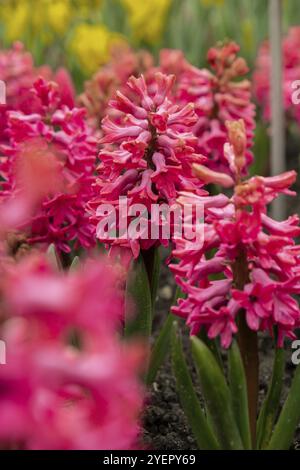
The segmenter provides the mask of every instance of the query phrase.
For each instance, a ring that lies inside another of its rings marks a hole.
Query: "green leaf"
[[[80,263],[80,258],[77,256],[76,255],[73,259],[69,269],[71,271],[77,271],[75,270],[79,267]]]
[[[149,280],[150,282],[151,296],[153,311],[154,311],[155,302],[156,300],[160,274],[161,260],[159,250],[159,248],[155,248],[153,254],[153,259],[152,263],[151,276]]]
[[[149,339],[152,328],[152,307],[150,287],[148,276],[142,256],[140,255],[138,259],[133,262],[127,281],[125,303],[125,337],[136,336],[140,336]]]
[[[247,388],[245,372],[239,348],[236,342],[234,341],[229,351],[228,358],[228,374],[233,412],[236,420],[243,443],[245,449],[251,449],[251,435],[249,417],[248,405]]]
[[[165,358],[168,352],[170,346],[170,342],[172,333],[172,325],[174,321],[174,316],[169,313],[160,332],[160,333],[155,342],[151,353],[147,376],[146,379],[146,384],[151,385],[154,381],[156,377],[157,373]]]
[[[177,385],[177,389],[182,406],[198,445],[201,450],[218,450],[220,447],[214,434],[207,421],[196,394],[193,385],[184,357],[180,340],[178,336],[177,323],[174,321],[172,328],[172,363]]]
[[[55,269],[60,270],[62,270],[63,269],[61,261],[54,244],[52,244],[54,243],[50,244],[47,250],[47,256],[49,260]]]
[[[200,380],[202,391],[210,417],[214,426],[214,431],[223,450],[234,450],[243,449],[243,445],[235,419],[232,408],[230,392],[223,374],[213,354],[205,344],[196,337],[192,337],[192,349]]]
[[[261,409],[258,420],[257,429],[257,448],[260,449],[266,448],[269,442],[271,436],[277,413],[280,402],[280,398],[282,389],[285,364],[285,354],[284,350],[280,348],[276,348],[274,360],[273,371],[271,381],[268,390],[268,392]]]
[[[215,358],[221,369],[222,371],[223,369],[223,364],[222,359],[217,341],[216,339],[209,339],[206,332],[204,328],[202,328],[199,336],[201,340],[202,341],[203,341],[213,354]]]
[[[300,419],[300,364],[296,370],[290,391],[282,410],[268,446],[268,450],[288,450],[292,443],[294,434]]]
[[[150,358],[150,361],[148,369],[148,373],[146,379],[146,383],[148,386],[152,384],[156,377],[157,373],[159,369],[163,363],[168,353],[169,349],[172,331],[172,326],[175,317],[170,313],[169,313],[153,346]],[[172,304],[175,305],[178,299],[184,296],[179,286],[177,286]]]

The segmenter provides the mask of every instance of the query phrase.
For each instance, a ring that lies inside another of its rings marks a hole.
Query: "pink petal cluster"
[[[300,246],[296,244],[294,238],[300,235],[299,218],[295,215],[282,222],[274,221],[267,213],[267,206],[280,194],[294,194],[288,188],[295,182],[296,173],[291,171],[275,177],[253,177],[245,181],[241,180],[243,164],[236,152],[240,145],[239,137],[243,131],[244,127],[241,122],[229,125],[230,143],[224,147],[232,173],[235,169],[234,193],[230,198],[222,194],[215,196],[201,197],[185,192],[180,195],[179,202],[183,204],[194,202],[202,203],[204,207],[204,242],[191,248],[190,243],[183,239],[177,240],[173,254],[180,262],[171,266],[177,282],[187,295],[186,299],[181,299],[172,312],[186,319],[192,334],[197,334],[201,328],[205,328],[210,339],[220,336],[223,347],[227,348],[231,343],[233,334],[237,332],[237,318],[245,312],[247,324],[252,331],[267,330],[272,334],[275,326],[278,334],[278,345],[282,345],[285,336],[294,337],[293,331],[300,325],[300,310],[294,294],[300,294]],[[227,183],[227,175],[219,173],[219,182],[224,178]],[[201,178],[205,172],[204,166],[201,170]]]
[[[66,96],[60,91],[64,89],[54,82],[48,82],[40,77],[34,83],[31,93],[35,107],[34,111],[25,110],[7,111],[7,134],[9,138],[9,143],[1,146],[0,171],[3,179],[1,197],[3,205],[16,198],[20,191],[19,176],[19,169],[24,167],[24,161],[33,165],[31,172],[27,171],[27,181],[25,185],[29,190],[24,192],[28,197],[19,198],[26,207],[32,207],[32,196],[44,191],[44,196],[23,226],[14,228],[26,230],[29,243],[54,243],[58,249],[66,252],[70,252],[70,242],[75,242],[75,247],[82,246],[89,249],[94,243],[94,230],[85,211],[85,205],[92,195],[96,154],[96,142],[91,130],[86,124],[84,108],[68,107],[65,103]],[[55,162],[51,167],[56,166],[61,182],[56,188],[48,184],[46,171],[42,171],[46,157]],[[60,79],[67,81],[67,77],[61,72]]]
[[[100,240],[114,245],[130,248],[135,256],[138,256],[140,248],[147,249],[159,242],[143,236],[132,238],[113,237],[109,240],[102,235],[102,226],[101,205],[110,204],[118,215],[120,206],[119,201],[123,196],[127,198],[128,214],[133,204],[143,204],[150,214],[152,204],[175,204],[179,190],[192,191],[199,194],[204,194],[198,179],[193,175],[192,164],[204,162],[205,158],[194,153],[198,140],[190,130],[197,120],[193,104],[182,106],[175,105],[171,96],[175,77],[158,72],[154,76],[152,84],[148,85],[143,76],[136,78],[132,76],[127,83],[128,93],[117,92],[115,98],[110,103],[110,107],[118,112],[115,116],[105,117],[102,122],[103,137],[100,142],[102,146],[99,156],[101,163],[98,169],[99,175],[97,182],[98,196],[89,204],[93,213],[92,219],[97,226],[97,236]],[[168,240],[160,240],[162,244]],[[134,95],[134,100],[128,97]],[[160,224],[159,220],[153,222]]]
[[[295,90],[293,83],[299,80],[300,74],[300,27],[296,26],[291,28],[283,40],[282,46],[283,60],[283,100],[284,108],[289,118],[295,120],[300,124],[300,112],[299,105],[293,103],[292,96]],[[267,40],[261,46],[258,52],[255,71],[253,75],[253,85],[256,98],[263,111],[263,116],[266,121],[270,121],[271,114],[270,103],[270,87],[271,65],[270,46]]]
[[[247,167],[251,164],[253,157],[251,150],[253,143],[253,132],[255,128],[255,107],[251,100],[251,86],[250,81],[244,78],[249,69],[244,59],[238,56],[239,46],[233,42],[210,49],[208,53],[208,59],[211,69],[198,69],[187,62],[181,51],[164,50],[161,54],[160,66],[162,70],[168,73],[176,73],[178,83],[174,92],[174,101],[185,104],[190,102],[194,104],[196,113],[198,118],[193,130],[198,139],[197,152],[208,157],[207,166],[223,172],[227,172],[228,166],[222,150],[227,139],[226,121],[235,121],[243,118],[245,123],[247,142],[247,149],[245,153],[245,167],[243,171],[246,175]]]
[[[139,416],[143,400],[143,392],[137,374],[144,354],[139,346],[122,343],[116,334],[123,310],[123,298],[116,286],[119,282],[119,275],[103,261],[90,262],[74,273],[57,273],[43,257],[33,257],[15,266],[10,266],[6,275],[1,277],[1,286],[0,337],[6,344],[6,365],[0,366],[0,449],[48,449],[52,450],[123,449],[135,448],[138,444],[139,430]]]
[[[75,91],[71,79],[67,71],[63,67],[54,74],[49,66],[35,67],[32,56],[29,52],[25,51],[22,43],[16,42],[11,49],[7,49],[0,50],[0,79],[4,82],[6,90],[6,104],[0,104],[0,141],[6,140],[7,114],[7,110],[16,110],[24,112],[28,114],[35,112],[39,107],[39,102],[31,91],[34,82],[39,76],[55,81],[59,86],[62,102],[70,107],[74,107]]]

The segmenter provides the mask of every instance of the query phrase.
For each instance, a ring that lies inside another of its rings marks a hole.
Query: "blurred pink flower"
[[[85,120],[85,109],[71,108],[64,104],[57,84],[40,78],[35,81],[32,93],[38,106],[35,112],[9,111],[7,115],[8,120],[7,133],[10,139],[8,144],[2,146],[2,156],[0,160],[0,171],[3,178],[1,198],[3,204],[12,204],[17,219],[22,217],[30,219],[16,228],[27,231],[29,243],[54,243],[58,249],[66,252],[70,251],[70,242],[75,241],[75,246],[91,247],[94,243],[94,230],[85,211],[85,205],[93,194],[94,171],[96,156],[96,142]],[[56,161],[56,175],[51,176],[51,172],[45,171],[46,160],[50,161],[50,154],[52,161]],[[24,173],[24,162],[27,166],[25,184],[19,184],[20,171]],[[32,211],[32,200],[40,203]],[[17,197],[20,191],[25,197]],[[60,180],[55,186],[56,176]],[[16,198],[19,204],[15,207]]]
[[[208,53],[208,60],[211,70],[197,68],[188,63],[181,51],[165,50],[161,52],[161,68],[166,73],[175,73],[177,82],[174,92],[174,103],[194,103],[197,119],[193,131],[198,138],[197,153],[202,154],[208,157],[206,165],[215,170],[230,173],[223,149],[224,145],[227,141],[226,121],[235,121],[240,119],[244,121],[246,132],[246,145],[247,149],[244,155],[244,164],[243,173],[247,174],[247,167],[251,164],[253,157],[251,150],[253,143],[253,132],[255,128],[255,107],[251,100],[251,83],[244,77],[248,72],[248,67],[244,59],[238,56],[239,46],[232,41],[227,44],[210,49]]]
[[[300,112],[299,105],[293,103],[292,98],[294,91],[292,84],[300,79],[300,26],[294,26],[289,29],[288,34],[284,37],[282,45],[283,61],[283,81],[282,85],[283,93],[283,104],[288,117],[295,120],[300,124]],[[263,111],[263,116],[266,121],[270,121],[271,114],[270,103],[270,83],[271,65],[270,46],[268,41],[265,41],[259,49],[256,62],[256,68],[253,77],[253,85],[256,98]]]
[[[0,370],[0,448],[31,449],[60,449],[64,450],[89,449],[128,449],[137,448],[140,430],[139,416],[143,402],[143,390],[138,378],[144,356],[141,346],[122,343],[118,336],[118,326],[122,319],[123,309],[122,293],[118,290],[119,274],[103,260],[91,261],[76,272],[56,273],[43,257],[28,258],[19,265],[9,267],[5,276],[1,278],[2,300],[0,336],[7,344],[7,364]]]
[[[0,104],[0,142],[7,140],[6,128],[7,126],[7,111],[12,110],[17,110],[29,114],[33,113],[39,109],[40,105],[39,100],[32,92],[33,83],[40,77],[46,79],[55,81],[59,86],[62,103],[70,107],[74,107],[75,90],[70,76],[66,69],[61,68],[54,74],[49,66],[35,67],[33,60],[32,55],[24,49],[23,43],[17,42],[9,49],[4,49],[0,50],[0,78],[5,83],[6,93],[6,105]]]

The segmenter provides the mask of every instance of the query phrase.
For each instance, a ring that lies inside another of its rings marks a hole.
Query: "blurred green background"
[[[64,65],[70,69],[78,86],[101,65],[109,60],[109,52],[111,45],[119,41],[127,41],[135,48],[146,48],[156,55],[162,47],[182,49],[189,60],[197,66],[204,66],[207,49],[221,39],[233,39],[241,45],[242,55],[247,59],[250,66],[254,64],[258,46],[268,33],[268,0],[0,0],[0,40],[3,47],[7,47],[17,40],[21,40],[33,54],[37,65],[48,62],[53,67]],[[283,0],[283,18],[285,30],[293,24],[300,24],[300,15],[299,0]]]

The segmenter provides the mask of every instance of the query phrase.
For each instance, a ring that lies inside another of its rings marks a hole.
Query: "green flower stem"
[[[259,379],[259,366],[258,343],[257,333],[253,331],[248,327],[246,319],[246,312],[240,311],[238,315],[238,342],[246,376],[248,403],[250,426],[251,431],[252,447],[255,448],[256,444],[256,425],[258,405]],[[242,290],[249,281],[249,275],[248,264],[245,251],[241,248],[233,266],[234,285],[237,289]]]

